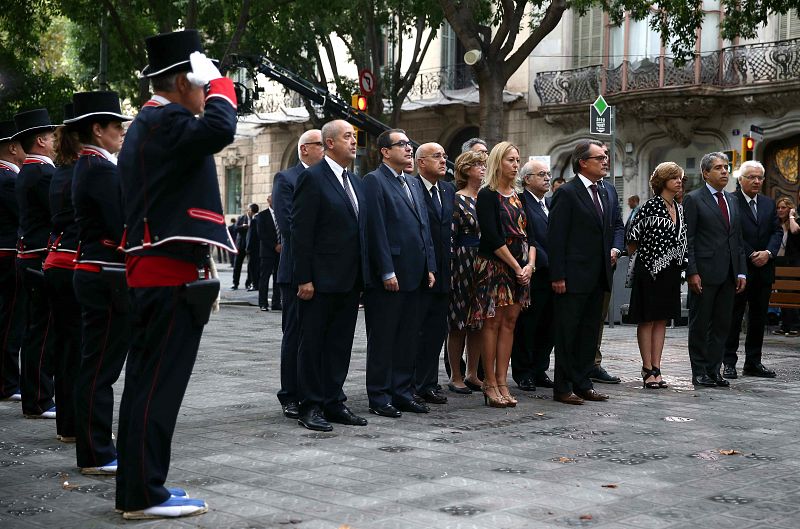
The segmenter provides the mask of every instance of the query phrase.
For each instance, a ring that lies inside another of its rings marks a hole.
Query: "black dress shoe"
[[[250,292],[252,292],[256,290],[255,287],[251,286],[249,287],[247,287],[247,291]]]
[[[426,402],[434,404],[447,404],[447,397],[438,393],[437,391],[433,390],[428,390],[422,392],[418,394],[421,399]]]
[[[713,379],[718,387],[728,387],[730,386],[730,382],[724,378],[721,374],[718,373]]]
[[[582,391],[576,391],[575,393],[581,398],[585,400],[598,402],[602,401],[606,401],[610,398],[608,395],[600,393],[593,389]]]
[[[261,306],[260,309],[262,311],[269,311],[269,308],[265,306]]]
[[[448,389],[452,392],[459,394],[472,394],[473,392],[470,388],[466,387],[460,387],[456,386],[452,383],[448,383]]]
[[[273,305],[271,308],[271,310],[276,311],[282,311],[282,306],[280,305]]]
[[[482,391],[482,387],[481,384],[477,384],[472,382],[465,378],[464,382],[465,386],[471,390],[474,391],[478,392]]]
[[[710,378],[708,375],[701,375],[692,378],[692,383],[694,386],[711,387],[716,387],[717,384],[715,379]]]
[[[320,409],[315,407],[302,414],[298,419],[298,424],[299,424],[310,430],[317,431],[328,432],[333,430],[333,428],[329,422],[324,418]]]
[[[590,372],[589,376],[590,380],[601,383],[612,384],[616,384],[621,382],[621,379],[618,377],[610,375],[602,366],[597,366]]]
[[[401,417],[401,412],[396,408],[390,404],[385,404],[387,405],[373,407],[369,407],[369,411],[374,414],[384,417],[397,418]]]
[[[736,369],[734,365],[724,365],[723,371],[722,373],[725,379],[737,379],[738,375]]]
[[[324,414],[325,419],[330,422],[347,425],[358,426],[365,426],[369,423],[365,418],[355,415],[347,406],[342,406],[341,410],[327,411]]]
[[[284,417],[292,419],[298,419],[300,414],[300,408],[298,402],[288,402],[282,406]]]
[[[541,376],[534,379],[535,385],[539,387],[553,389],[554,385],[552,381],[546,373]]]
[[[761,377],[766,378],[772,378],[776,377],[776,373],[773,370],[766,368],[763,364],[759,363],[757,364],[747,365],[746,363],[743,369],[743,374],[749,376]],[[725,378],[729,378],[726,374]]]
[[[527,391],[536,391],[536,385],[531,377],[527,377],[519,381],[517,385],[520,390]]]
[[[424,404],[411,400],[406,401],[401,401],[395,404],[394,406],[397,410],[414,413],[428,413],[430,410],[430,408]]]
[[[238,290],[238,286],[236,285],[234,285],[230,287],[230,290]]]

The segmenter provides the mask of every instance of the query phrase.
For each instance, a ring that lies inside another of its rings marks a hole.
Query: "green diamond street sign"
[[[603,135],[612,135],[611,108],[606,102],[601,94],[590,107],[590,134]]]
[[[593,104],[594,107],[598,113],[602,115],[605,111],[608,106],[608,105],[602,95],[599,95]]]

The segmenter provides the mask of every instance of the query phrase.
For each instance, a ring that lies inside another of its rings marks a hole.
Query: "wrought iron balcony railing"
[[[547,71],[538,73],[534,82],[534,89],[543,105],[568,104],[591,101],[601,92],[605,95],[650,90],[668,87],[715,86],[725,88],[800,80],[800,38],[775,42],[728,47],[705,55],[697,55],[681,66],[676,65],[670,57],[660,57],[633,62],[626,61],[614,68],[604,68],[599,65],[560,71]]]

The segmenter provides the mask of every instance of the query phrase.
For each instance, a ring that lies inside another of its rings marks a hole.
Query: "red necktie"
[[[717,197],[717,201],[725,221],[726,227],[729,231],[730,227],[730,222],[728,210],[727,205],[722,192],[716,192],[715,195]]]

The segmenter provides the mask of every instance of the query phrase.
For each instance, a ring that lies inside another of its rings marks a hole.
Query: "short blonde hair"
[[[674,162],[663,162],[656,167],[651,176],[649,182],[652,190],[655,195],[659,195],[664,190],[667,181],[674,179],[681,179],[684,174],[683,168]]]
[[[486,164],[487,158],[487,154],[483,152],[471,151],[465,151],[458,156],[455,161],[455,185],[458,190],[465,188],[469,180],[468,171],[473,167],[480,164]]]
[[[510,150],[515,149],[519,155],[519,148],[507,141],[496,144],[488,156],[486,179],[483,186],[487,187],[493,191],[496,191],[498,187],[501,173],[501,163],[503,158]],[[515,181],[512,185],[516,188],[519,184]]]

